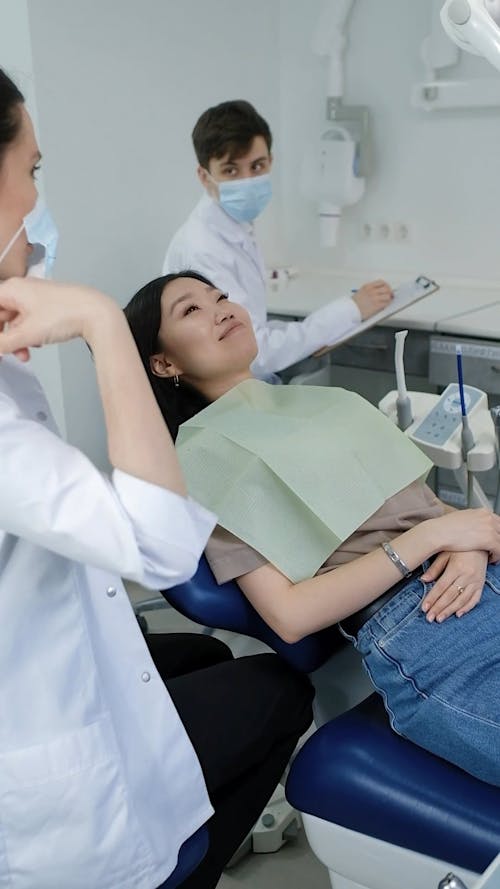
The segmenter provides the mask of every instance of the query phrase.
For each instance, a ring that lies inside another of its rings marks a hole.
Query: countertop
[[[382,321],[385,326],[402,327],[481,338],[500,339],[500,282],[457,279],[436,279],[441,286],[438,291],[418,301],[408,308]],[[274,291],[269,287],[268,306],[269,313],[302,317],[333,299],[350,294],[352,288],[379,276],[352,272],[321,272],[303,269]],[[399,272],[397,275],[387,275],[387,279],[395,286],[417,276],[410,273],[405,276]]]

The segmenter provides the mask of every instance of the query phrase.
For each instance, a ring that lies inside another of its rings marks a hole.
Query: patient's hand
[[[484,583],[488,561],[488,553],[484,551],[468,551],[466,552],[442,552],[437,555],[429,569],[422,575],[421,579],[426,582],[435,581],[433,588],[423,599],[422,608],[426,613],[428,621],[434,621],[441,622],[453,614],[460,618],[477,605],[480,600]]]
[[[362,320],[365,320],[383,309],[389,304],[393,297],[393,293],[391,288],[384,280],[376,280],[362,286],[352,297],[360,312]]]

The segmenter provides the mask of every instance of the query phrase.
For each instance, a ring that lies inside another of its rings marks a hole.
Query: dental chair
[[[500,849],[500,789],[488,785],[393,733],[380,698],[373,694],[365,701],[322,726],[302,747],[291,766],[285,790],[290,804],[300,811],[311,848],[327,868],[333,889],[437,889],[438,882],[451,870],[470,888]],[[164,592],[167,602],[196,623],[242,633],[265,642],[295,668],[303,672],[313,672],[346,645],[337,628],[328,628],[291,645],[282,641],[260,618],[233,581],[218,586],[204,557],[193,580]],[[161,607],[162,598],[136,604],[136,613],[141,616],[141,606],[150,610],[154,601]],[[179,883],[167,883],[161,889],[174,889]]]
[[[399,736],[391,729],[380,696],[373,694],[359,705],[319,729],[300,750],[292,765],[285,790],[289,802],[300,811],[310,846],[328,870],[333,889],[435,889],[448,872],[453,872],[471,889],[479,876],[500,850],[500,789],[484,783]]]

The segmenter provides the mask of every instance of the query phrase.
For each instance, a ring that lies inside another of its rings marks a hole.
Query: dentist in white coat
[[[310,720],[310,687],[271,655],[226,662],[180,676],[164,684],[151,659],[120,578],[120,574],[154,589],[167,588],[192,576],[216,518],[187,497],[175,451],[121,310],[109,297],[88,288],[24,279],[34,243],[43,246],[46,271],[54,259],[57,233],[51,219],[38,202],[34,178],[40,155],[21,93],[0,68],[0,560],[0,886],[27,889],[157,889],[175,868],[180,846],[208,820],[209,851],[196,871],[184,882],[185,889],[210,889],[217,884],[222,868],[255,821],[275,787],[298,738]],[[92,349],[106,424],[112,477],[104,477],[82,453],[59,438],[43,391],[28,366],[29,348],[76,338],[81,336]]]
[[[267,275],[254,230],[254,221],[271,198],[272,137],[268,124],[247,101],[237,100],[222,103],[204,112],[195,125],[192,136],[198,163],[198,176],[206,192],[186,221],[173,237],[164,260],[162,274],[190,269],[200,272],[219,288],[228,292],[232,300],[245,306],[251,316],[258,344],[258,354],[251,371],[262,377],[278,372],[312,354],[322,347],[332,345],[340,338],[354,330],[360,322],[384,308],[392,299],[392,290],[386,282],[378,280],[363,285],[356,293],[332,301],[298,322],[271,321],[267,320]]]

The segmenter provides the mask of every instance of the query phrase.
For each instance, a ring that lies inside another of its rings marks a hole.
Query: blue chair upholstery
[[[451,863],[477,873],[485,869],[500,849],[500,789],[484,783],[399,736],[391,730],[380,696],[372,695],[366,701],[322,727],[309,739],[297,756],[291,768],[286,787],[287,799],[298,810],[360,833]]]
[[[157,889],[175,889],[182,884],[201,862],[207,852],[209,839],[207,826],[203,825],[199,830],[184,842],[179,851],[178,862],[175,869],[166,881]]]
[[[336,627],[331,627],[313,634],[293,644],[286,643],[264,622],[242,593],[237,584],[233,581],[218,585],[204,556],[200,560],[196,574],[190,581],[161,592],[166,600],[181,613],[193,621],[203,625],[233,631],[253,637],[265,643],[297,670],[309,673],[323,665],[333,653],[347,644]]]
[[[476,873],[483,870],[500,850],[500,789],[487,785],[395,734],[390,727],[379,695],[373,695],[364,702],[323,726],[306,742],[291,767],[286,789],[291,805],[322,820],[436,859],[444,860]],[[242,633],[265,642],[299,671],[310,672],[318,668],[345,643],[337,629],[331,628],[314,634],[294,644],[284,643],[260,618],[234,582],[217,585],[206,560],[202,558],[196,576],[190,581],[163,593],[168,602],[187,617],[200,624]],[[175,882],[177,869],[162,889],[173,889],[187,877],[187,871]],[[183,864],[183,846],[179,867]]]

